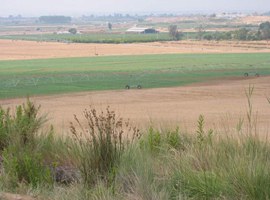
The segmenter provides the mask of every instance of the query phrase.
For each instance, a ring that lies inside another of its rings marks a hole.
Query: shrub
[[[29,184],[33,187],[36,187],[40,184],[52,184],[52,177],[48,165],[46,167],[45,158],[46,154],[49,154],[50,149],[43,143],[46,139],[47,144],[53,142],[53,138],[51,134],[45,134],[41,136],[39,131],[41,127],[46,120],[45,116],[39,116],[39,107],[35,106],[28,98],[26,103],[16,107],[15,115],[11,117],[9,108],[6,110],[0,109],[0,122],[1,148],[3,161],[4,175],[10,176],[9,177],[10,184],[16,186],[21,182]]]
[[[2,151],[8,146],[9,140],[9,133],[11,121],[11,118],[9,114],[9,109],[6,110],[6,111],[0,107],[0,151]]]
[[[0,107],[0,151],[2,151],[10,145],[10,144],[15,145],[23,146],[29,144],[33,144],[35,141],[35,136],[40,128],[46,120],[45,116],[38,116],[38,112],[40,107],[36,107],[28,98],[26,104],[20,105],[16,108],[15,116],[10,116],[10,109],[5,110]]]
[[[150,152],[154,153],[159,151],[162,143],[162,138],[163,140],[161,133],[157,130],[156,130],[152,127],[150,127],[146,135],[140,142],[140,146],[141,148],[145,148],[149,150]]]
[[[175,131],[169,131],[167,134],[166,140],[170,147],[177,149],[181,148],[182,144],[181,143],[181,139],[179,131],[179,130],[178,126]]]
[[[18,153],[17,149],[16,149],[12,148],[14,149],[5,150],[3,155],[4,159],[3,166],[4,164],[5,173],[13,178],[9,179],[14,183],[15,187],[20,182],[24,183],[29,184],[34,188],[35,188],[40,185],[45,185],[43,184],[52,185],[53,183],[53,179],[50,168],[49,167],[44,165],[44,161],[42,155],[42,154],[28,150],[24,149],[23,151],[19,151]]]
[[[79,132],[72,122],[70,128],[75,142],[72,146],[72,153],[76,154],[78,159],[78,163],[84,182],[86,186],[93,186],[100,180],[105,182],[109,186],[113,183],[118,163],[128,144],[132,143],[134,139],[140,137],[139,130],[130,126],[129,122],[125,122],[122,118],[117,118],[115,112],[110,110],[108,106],[105,112],[97,113],[96,109],[92,108],[84,110],[84,117],[86,120],[87,125],[85,128],[75,115],[75,122],[80,126],[81,130]],[[131,134],[133,138],[123,138]]]
[[[35,142],[35,135],[36,137],[38,131],[44,123],[46,120],[45,116],[43,116],[39,117],[38,114],[40,107],[41,106],[37,107],[28,99],[26,103],[21,106],[21,105],[16,108],[16,114],[14,117],[14,131],[15,137],[19,138],[19,142],[23,145],[29,144],[33,142]]]

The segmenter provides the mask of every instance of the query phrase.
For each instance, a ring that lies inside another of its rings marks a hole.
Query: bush
[[[7,147],[9,143],[9,139],[10,133],[9,133],[11,122],[11,117],[9,113],[9,109],[6,110],[6,111],[0,107],[0,150],[1,152]]]
[[[19,142],[23,145],[31,144],[31,143],[35,142],[35,136],[37,136],[37,133],[46,120],[45,116],[43,116],[39,117],[38,114],[40,107],[36,107],[28,98],[26,104],[21,105],[16,108],[16,114],[13,119],[14,123],[14,133],[16,138],[19,138]]]
[[[180,133],[179,132],[179,128],[175,128],[177,129],[174,131],[169,131],[167,134],[166,140],[170,147],[177,149],[181,148],[181,147],[183,148],[181,141]]]
[[[11,144],[21,145],[25,145],[36,142],[34,139],[38,131],[43,124],[46,120],[46,116],[38,116],[38,112],[41,107],[37,107],[28,99],[26,103],[17,107],[14,117],[10,115],[10,109],[5,110],[0,107],[0,150],[2,151],[6,148]]]
[[[39,116],[39,107],[35,106],[28,98],[26,103],[17,107],[14,116],[11,116],[9,109],[6,110],[0,109],[0,131],[1,149],[3,161],[4,175],[9,176],[8,181],[9,179],[11,185],[17,186],[21,182],[29,184],[33,187],[36,187],[40,184],[52,184],[52,178],[48,163],[45,163],[46,159],[45,158],[47,154],[50,154],[50,149],[43,143],[46,139],[46,144],[54,142],[53,141],[52,133],[40,136],[40,129],[46,120],[45,116]],[[48,162],[51,158],[47,158]]]
[[[77,117],[75,115],[75,120],[81,128],[80,132],[71,122],[71,132],[75,141],[72,147],[72,153],[76,153],[78,165],[82,174],[82,177],[86,186],[92,186],[101,180],[109,187],[114,181],[116,169],[120,159],[128,144],[132,143],[134,139],[140,137],[138,129],[131,127],[128,122],[123,121],[123,118],[116,118],[115,112],[111,111],[108,106],[105,113],[101,112],[99,115],[96,110],[93,108],[84,111],[84,118],[86,119],[87,127],[84,127]],[[124,138],[123,133],[125,136],[130,135],[130,130],[132,133],[132,139]]]
[[[161,133],[157,130],[156,130],[152,127],[150,127],[146,135],[140,142],[140,146],[142,149],[146,149],[153,153],[158,152],[160,150],[162,142],[162,138],[163,140]]]
[[[38,116],[39,107],[37,107],[28,99],[26,103],[17,107],[14,117],[10,115],[10,109],[5,110],[0,107],[0,151],[2,151],[10,145],[17,145],[22,146],[30,144],[34,144],[37,133],[40,128],[46,120],[45,116]]]
[[[46,184],[47,185],[52,185],[53,183],[53,177],[51,173],[51,171],[49,167],[45,165],[43,158],[41,154],[37,152],[33,152],[30,150],[17,151],[17,149],[11,149],[6,150],[3,155],[4,159],[3,165],[5,170],[6,175],[11,176],[10,181],[12,181],[14,186],[17,186],[17,184],[22,182],[23,183],[30,184],[32,188],[36,188],[37,186]]]

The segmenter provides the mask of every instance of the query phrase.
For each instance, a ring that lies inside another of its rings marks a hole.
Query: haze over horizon
[[[177,0],[146,0],[99,0],[98,2],[93,0],[58,0],[56,3],[55,0],[41,0],[37,1],[31,0],[9,0],[0,0],[1,5],[0,10],[0,16],[16,15],[20,14],[24,16],[56,15],[70,15],[74,16],[104,13],[152,13],[162,12],[165,13],[176,13],[209,12],[231,12],[235,11],[244,12],[263,12],[270,11],[270,5],[269,0],[228,0],[206,0],[202,1],[198,0],[181,1]]]

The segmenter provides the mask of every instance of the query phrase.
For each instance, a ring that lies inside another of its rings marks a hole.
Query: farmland
[[[270,53],[270,44],[265,41],[218,41],[220,42],[212,41],[180,41],[162,42],[127,44],[113,44],[75,43],[45,42],[13,40],[0,40],[0,60],[23,60],[55,58],[89,57],[133,55],[164,54],[184,54],[217,53],[266,53]]]
[[[121,34],[99,33],[93,33],[91,34],[84,34],[80,35],[64,34],[56,35],[58,34],[49,34],[27,35],[19,35],[1,36],[0,38],[3,39],[10,39],[14,40],[18,39],[20,40],[41,41],[52,41],[65,42],[86,43],[133,43],[144,42],[165,41],[170,41],[171,39],[168,33],[148,34]]]
[[[27,95],[40,95],[99,90],[111,90],[124,89],[127,84],[135,86],[139,84],[146,88],[153,88],[179,86],[196,82],[200,82],[223,77],[243,77],[244,72],[257,72],[261,75],[270,75],[270,62],[268,53],[260,54],[184,54],[127,56],[111,56],[83,58],[50,59],[28,60],[6,61],[0,61],[0,77],[1,81],[0,98],[23,97]]]
[[[230,40],[198,40],[198,28],[203,27],[203,33],[222,34],[243,27],[256,31],[261,21],[269,18],[261,16],[255,17],[227,19],[214,16],[164,17],[149,16],[141,19],[131,18],[129,22],[122,21],[131,17],[125,16],[119,21],[113,21],[113,30],[108,30],[109,17],[99,21],[103,17],[87,16],[76,19],[73,24],[42,24],[32,19],[28,22],[14,21],[12,16],[4,20],[5,24],[0,32],[0,199],[73,199],[115,199],[119,200],[150,199],[164,200],[189,199],[267,199],[269,195],[270,160],[268,159],[270,150],[269,140],[270,100],[270,43],[265,40],[248,41]],[[143,26],[155,27],[163,33],[150,35],[124,34],[126,30],[137,23]],[[179,26],[184,35],[181,41],[172,41],[167,32],[172,23]],[[52,34],[68,32],[71,27],[83,34]],[[18,197],[15,193],[24,195]]]

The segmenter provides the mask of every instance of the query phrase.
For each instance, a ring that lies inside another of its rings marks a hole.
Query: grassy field
[[[79,34],[74,35],[70,34],[63,34],[59,35],[55,34],[25,35],[19,35],[1,36],[0,38],[3,39],[13,39],[36,41],[54,41],[65,42],[86,43],[129,43],[144,42],[165,41],[170,41],[171,39],[168,33],[148,34],[120,34],[116,33],[112,34],[108,33],[95,33],[91,34],[83,34],[79,35]]]
[[[125,43],[139,43],[163,41],[171,41],[172,39],[168,33],[148,34],[131,34],[109,33],[100,33],[98,34],[94,33],[89,34],[84,34],[80,35],[78,34],[74,35],[70,34],[60,34],[62,35],[52,34],[20,35],[10,35],[0,36],[0,39],[22,40],[31,41],[38,41],[59,42],[82,43],[110,43],[114,44]],[[182,39],[198,39],[198,32],[182,32]],[[204,32],[202,36],[207,35],[213,35],[217,36],[226,34],[226,32]]]
[[[196,82],[200,82],[223,77],[243,77],[244,72],[257,72],[261,75],[270,75],[270,60],[269,53],[265,53],[257,54],[253,54],[186,54],[154,55],[132,56],[114,56],[100,57],[78,58],[46,59],[34,60],[0,61],[0,98],[22,97],[28,95],[41,95],[96,90],[124,89],[126,85],[136,86],[139,84],[144,88],[153,88],[179,86]]]

